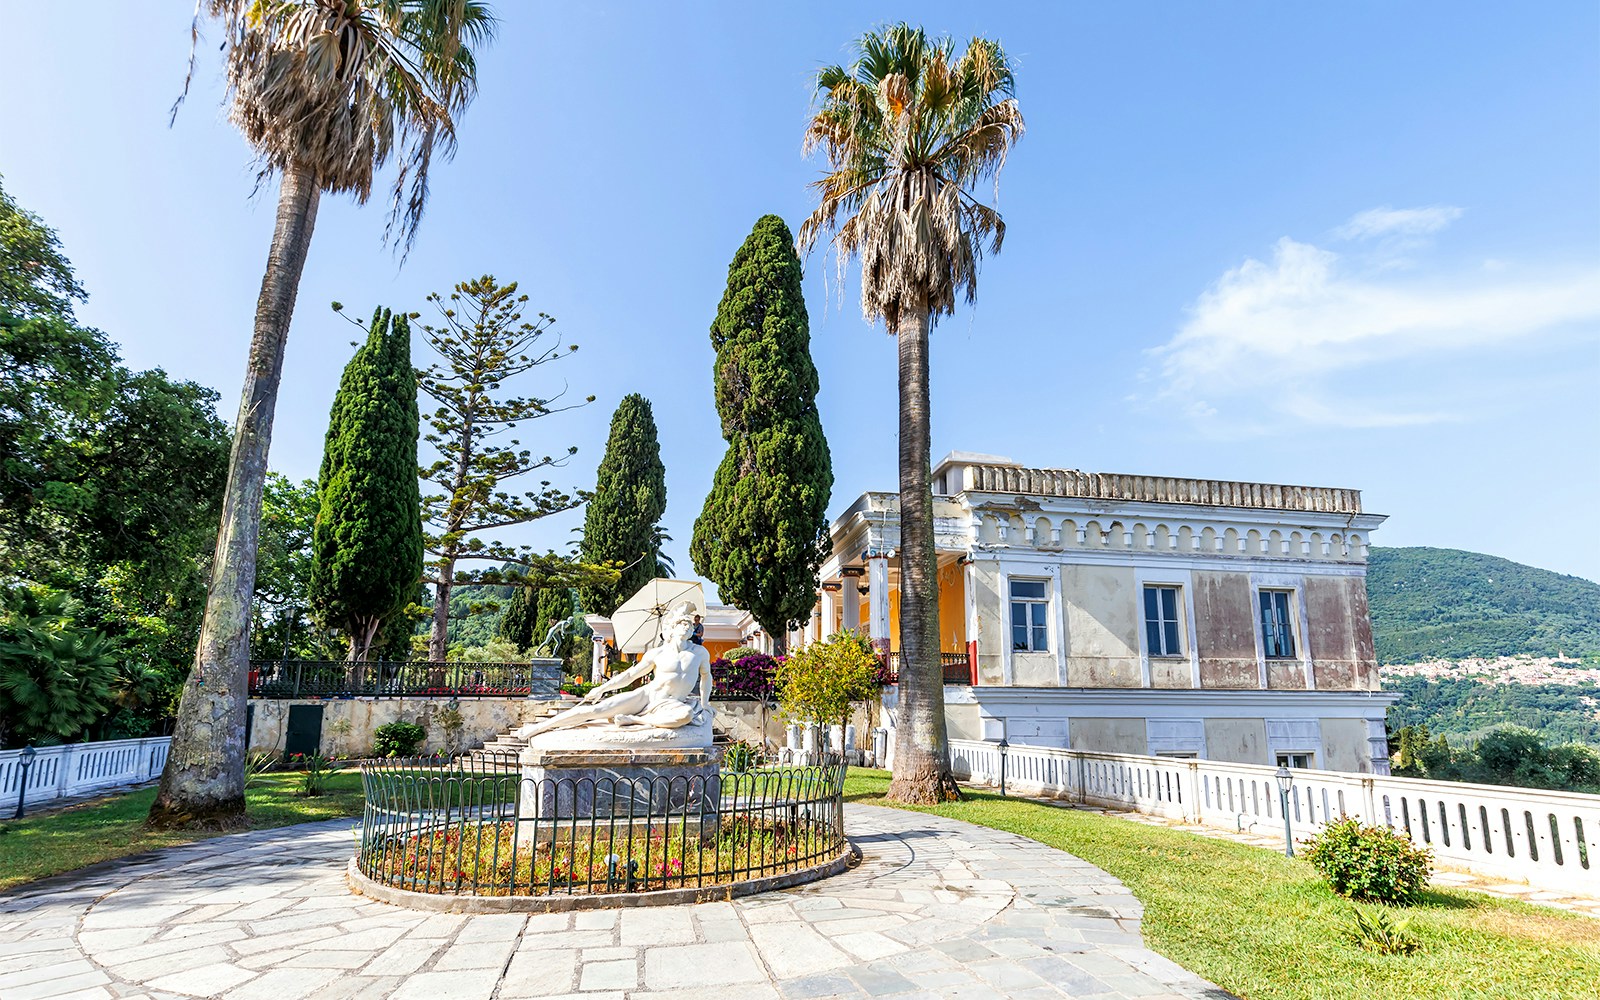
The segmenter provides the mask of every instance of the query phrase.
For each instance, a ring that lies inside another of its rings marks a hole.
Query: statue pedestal
[[[625,829],[679,830],[685,825],[705,840],[716,834],[720,801],[720,755],[709,747],[660,747],[574,749],[540,747],[524,750],[520,757],[522,775],[517,837],[524,842],[547,842],[553,838],[571,836],[575,827],[580,838],[588,836],[588,827],[623,834]]]

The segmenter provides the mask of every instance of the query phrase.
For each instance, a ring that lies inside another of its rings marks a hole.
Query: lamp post
[[[19,819],[23,818],[28,775],[29,769],[33,766],[37,751],[33,746],[26,746],[20,751],[18,764],[20,772],[18,783],[18,802],[12,819]]]
[[[1294,852],[1289,807],[1289,794],[1293,786],[1293,777],[1287,765],[1280,765],[1275,776],[1280,795],[1280,808],[1283,816],[1285,831],[1285,857],[1294,857]]]
[[[997,745],[1000,757],[999,792],[1003,798],[1006,794],[1007,751],[1009,744],[1006,738],[1002,736]]]

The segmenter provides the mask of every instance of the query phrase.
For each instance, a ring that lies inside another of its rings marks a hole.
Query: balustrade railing
[[[160,737],[83,743],[38,748],[30,766],[23,768],[21,750],[0,751],[0,815],[9,816],[16,805],[25,778],[26,784],[25,807],[100,789],[139,783],[159,777],[168,756],[170,737]]]
[[[499,662],[491,663],[445,661],[387,661],[367,662],[275,660],[252,660],[249,675],[249,697],[294,699],[351,697],[402,698],[558,697],[563,673],[558,663]]]
[[[965,652],[940,652],[940,658],[944,685],[969,685],[974,683],[974,673],[969,654]],[[900,668],[901,654],[898,650],[889,653],[887,683],[897,683]]]
[[[1294,770],[1288,817],[1296,839],[1314,835],[1326,824],[1346,815],[1402,833],[1418,845],[1431,848],[1439,863],[1546,887],[1600,892],[1600,795],[1317,770]],[[1007,788],[1066,797],[1085,804],[1123,809],[1222,828],[1281,832],[1284,824],[1273,767],[1206,760],[1126,755],[1011,744],[1003,755]],[[956,775],[974,782],[999,783],[1003,758],[998,743],[952,740],[950,745]]]

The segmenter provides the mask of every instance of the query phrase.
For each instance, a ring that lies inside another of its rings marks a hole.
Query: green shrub
[[[761,651],[752,647],[746,646],[737,646],[724,653],[722,659],[726,660],[730,663],[736,663],[743,658],[751,656],[761,655]]]
[[[299,794],[304,797],[313,797],[321,795],[325,790],[329,776],[341,767],[338,763],[325,757],[318,751],[311,754],[296,754],[291,756],[290,761],[291,765],[302,769]]]
[[[1353,912],[1353,923],[1347,934],[1350,940],[1364,949],[1382,955],[1411,955],[1421,950],[1421,942],[1410,929],[1410,917],[1396,919],[1384,910],[1365,911],[1357,906]]]
[[[426,737],[426,730],[422,726],[401,721],[378,726],[374,731],[373,752],[376,757],[403,757],[415,755]]]
[[[1334,892],[1357,901],[1405,905],[1427,886],[1432,866],[1431,850],[1418,848],[1403,836],[1385,828],[1363,826],[1356,818],[1346,817],[1325,827],[1322,833],[1307,842],[1304,856],[1328,881]]]
[[[761,751],[748,742],[732,742],[723,749],[723,768],[730,773],[740,774],[749,772],[761,762]]]
[[[560,686],[560,692],[581,698],[599,684],[577,677],[567,677]]]

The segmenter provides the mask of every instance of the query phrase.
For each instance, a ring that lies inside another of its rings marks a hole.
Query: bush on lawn
[[[1307,842],[1304,856],[1327,880],[1335,893],[1354,900],[1400,906],[1407,905],[1426,887],[1432,868],[1432,850],[1418,848],[1405,837],[1385,828],[1364,826],[1356,818],[1346,817],[1325,827],[1322,833]]]
[[[394,722],[377,727],[374,731],[373,752],[376,757],[399,757],[414,756],[426,737],[426,730],[422,726],[405,722]]]

